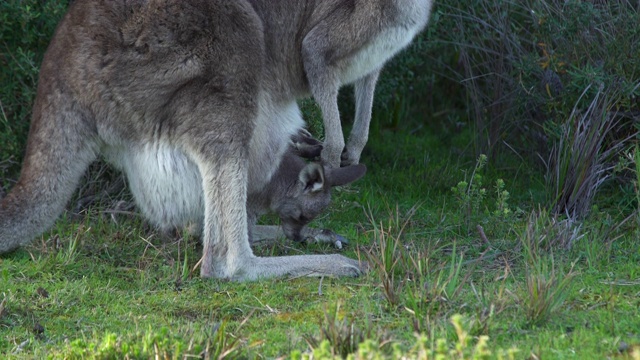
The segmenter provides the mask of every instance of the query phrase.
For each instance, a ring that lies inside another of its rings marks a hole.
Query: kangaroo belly
[[[168,145],[160,144],[149,144],[140,147],[124,149],[110,149],[105,152],[109,161],[116,164],[125,172],[130,189],[140,210],[147,219],[155,225],[162,229],[168,229],[185,226],[193,222],[201,223],[204,215],[204,206],[201,176],[197,167],[184,153]]]

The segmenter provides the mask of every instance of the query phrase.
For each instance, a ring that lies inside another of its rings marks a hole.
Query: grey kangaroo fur
[[[247,198],[259,193],[269,182],[288,145],[288,141],[304,124],[295,100],[312,94],[323,110],[326,139],[322,155],[328,165],[336,167],[340,160],[343,144],[335,99],[339,86],[356,81],[358,104],[371,102],[362,88],[372,88],[380,68],[426,25],[432,1],[426,0],[75,0],[58,27],[43,60],[24,161],[19,181],[0,203],[0,254],[21,247],[49,228],[62,211],[88,165],[100,155],[123,170],[142,213],[159,225],[204,215],[201,276],[240,280],[279,276],[321,275],[356,276],[363,272],[359,262],[337,254],[278,257],[256,257],[251,250],[248,233]],[[359,104],[354,128],[366,127],[361,119],[369,110]]]

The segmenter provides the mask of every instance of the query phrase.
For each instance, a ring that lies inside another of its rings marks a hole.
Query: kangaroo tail
[[[34,113],[21,174],[17,183],[7,195],[0,202],[0,253],[8,252],[27,244],[51,226],[62,212],[88,165],[96,158],[95,133],[88,125],[88,121],[69,99],[59,96],[50,96],[54,99],[38,99],[34,107]]]

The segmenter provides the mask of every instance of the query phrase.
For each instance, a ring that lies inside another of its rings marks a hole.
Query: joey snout
[[[295,242],[302,242],[305,240],[302,231],[306,224],[301,224],[297,222],[287,221],[282,221],[282,228],[284,233],[287,238]]]

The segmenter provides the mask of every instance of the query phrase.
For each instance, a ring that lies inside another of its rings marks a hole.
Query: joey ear
[[[328,182],[330,186],[340,186],[348,184],[357,180],[364,176],[366,172],[366,166],[363,164],[357,164],[344,167],[338,168],[327,169],[326,177]]]
[[[300,171],[298,180],[300,181],[303,186],[304,192],[316,192],[320,191],[324,188],[325,184],[325,175],[324,168],[320,165],[316,163],[309,163]]]

